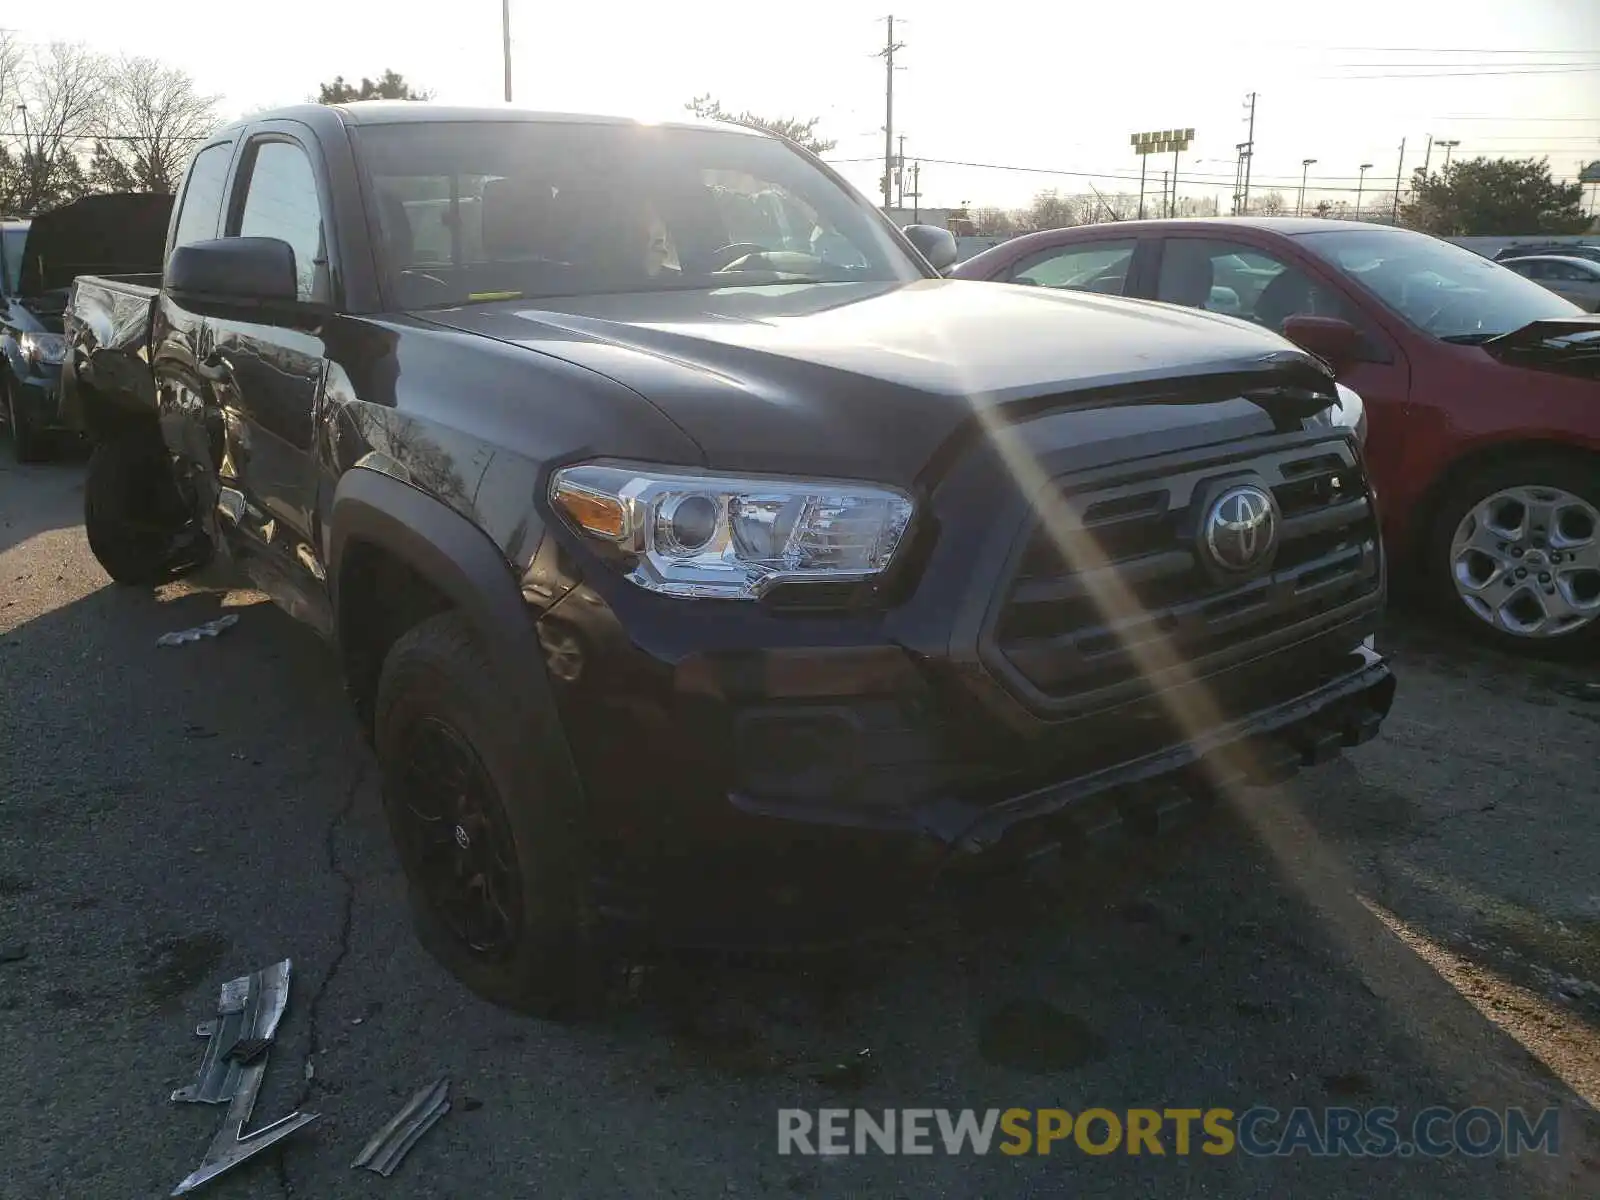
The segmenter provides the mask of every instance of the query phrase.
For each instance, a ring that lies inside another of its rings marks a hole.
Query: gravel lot
[[[179,584],[150,595],[113,587],[90,555],[80,527],[82,464],[0,468],[0,953],[1,1196],[161,1197],[197,1164],[220,1114],[167,1101],[199,1063],[193,1025],[211,1015],[221,981],[289,956],[295,984],[257,1115],[269,1121],[297,1104],[323,1114],[315,1126],[207,1189],[213,1197],[838,1196],[1596,1196],[1600,1186],[1600,825],[1594,811],[1600,708],[1562,693],[1576,666],[1525,667],[1436,637],[1418,618],[1399,618],[1389,642],[1401,673],[1401,698],[1381,740],[1285,788],[1252,794],[1203,829],[1151,851],[943,896],[925,922],[888,947],[801,961],[667,961],[644,971],[606,1019],[580,1028],[544,1024],[486,1007],[453,982],[412,941],[377,799],[374,766],[348,714],[331,657],[314,637],[253,595]],[[776,1113],[782,1107],[1230,1107],[1561,1107],[1561,1154],[1510,1159],[1088,1156],[1065,1144],[1049,1157],[779,1157]],[[388,1180],[349,1167],[363,1141],[417,1086],[449,1074],[456,1106]],[[156,636],[212,618],[226,604],[243,617],[223,638],[169,650]],[[1016,1026],[1045,1004],[1061,1018],[1044,1030]]]

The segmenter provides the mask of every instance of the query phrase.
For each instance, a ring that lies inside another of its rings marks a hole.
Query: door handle
[[[203,359],[198,365],[198,372],[203,379],[212,383],[233,384],[233,365],[224,355],[212,354]]]

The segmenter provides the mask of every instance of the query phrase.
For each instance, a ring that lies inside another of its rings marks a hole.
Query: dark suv
[[[853,932],[873,911],[842,901],[864,879],[896,896],[952,855],[1160,827],[1182,807],[1244,781],[1269,781],[1374,736],[1395,686],[1373,643],[1385,568],[1350,395],[1314,356],[1247,324],[1136,302],[943,280],[955,247],[944,230],[897,230],[823,164],[794,145],[750,130],[408,104],[293,108],[224,129],[199,150],[178,203],[163,280],[80,277],[69,312],[68,401],[97,439],[85,500],[90,545],[118,581],[149,584],[219,554],[332,641],[382,767],[385,803],[425,943],[472,985],[493,999],[551,1010],[592,974],[597,930],[638,918],[720,938],[833,911],[830,934]]]

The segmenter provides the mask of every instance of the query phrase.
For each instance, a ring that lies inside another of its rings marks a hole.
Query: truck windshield
[[[1483,341],[1521,328],[1537,320],[1572,316],[1582,312],[1577,306],[1516,273],[1469,250],[1417,232],[1402,230],[1354,230],[1303,234],[1301,243],[1352,279],[1366,286],[1408,323],[1442,340],[1467,343]]]
[[[0,226],[0,295],[15,295],[19,286],[24,249],[29,227],[25,225]]]
[[[870,205],[780,141],[733,131],[553,121],[487,121],[478,123],[416,122],[358,127],[354,136],[368,186],[368,204],[391,301],[401,308],[441,307],[494,300],[809,282],[903,281],[921,278],[924,272],[893,238]]]

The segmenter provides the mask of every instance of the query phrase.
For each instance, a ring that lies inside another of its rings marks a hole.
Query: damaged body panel
[[[229,1106],[199,1166],[173,1189],[172,1196],[185,1194],[256,1155],[314,1121],[318,1114],[295,1112],[251,1133],[245,1132],[266,1073],[269,1052],[288,1002],[292,963],[288,959],[222,985],[216,1017],[196,1028],[196,1035],[206,1039],[206,1050],[195,1083],[171,1093],[172,1102]]]
[[[441,1078],[419,1090],[384,1126],[375,1133],[352,1162],[352,1168],[365,1168],[385,1177],[391,1176],[417,1141],[440,1119],[451,1110],[448,1079]]]

